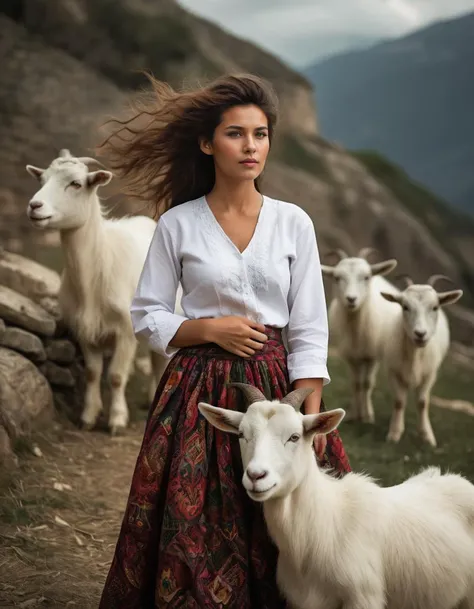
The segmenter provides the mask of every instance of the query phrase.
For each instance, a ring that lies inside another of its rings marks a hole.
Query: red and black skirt
[[[150,410],[142,444],[137,460],[128,501],[112,563],[98,609],[284,609],[286,604],[279,594],[275,580],[277,551],[266,530],[261,505],[250,501],[242,485],[242,467],[237,437],[215,430],[198,411],[198,403],[202,401],[225,408],[244,410],[245,402],[239,391],[225,388],[229,382],[245,382],[256,386],[270,399],[278,399],[290,392],[287,367],[287,355],[279,330],[266,327],[268,338],[263,350],[248,359],[240,358],[213,344],[181,349],[171,361],[160,383]],[[329,434],[323,465],[332,466],[338,475],[351,470],[338,431]]]

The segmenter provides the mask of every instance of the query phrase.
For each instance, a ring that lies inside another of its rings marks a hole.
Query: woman
[[[281,398],[293,388],[314,387],[304,406],[306,414],[320,411],[322,386],[330,380],[326,366],[328,333],[325,298],[314,228],[309,216],[299,207],[262,195],[257,184],[268,155],[276,121],[276,99],[269,85],[255,76],[226,76],[199,90],[180,94],[152,79],[157,99],[137,116],[150,118],[146,127],[123,127],[107,143],[113,155],[112,163],[131,185],[130,194],[164,204],[131,309],[135,333],[146,338],[153,349],[172,356],[151,406],[119,539],[99,609],[151,609],[155,607],[198,609],[273,609],[286,607],[275,584],[276,549],[267,534],[259,505],[252,503],[243,490],[240,454],[237,440],[210,427],[197,410],[200,400],[233,409],[245,407],[243,398],[226,384],[237,381],[255,385],[271,399]],[[315,448],[321,462],[333,466],[341,474],[351,469],[336,431],[326,439],[317,438]],[[183,285],[183,316],[173,314],[178,283]],[[282,339],[282,329],[287,333],[288,354]]]

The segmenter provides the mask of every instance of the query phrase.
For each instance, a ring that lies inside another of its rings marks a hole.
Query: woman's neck
[[[250,213],[255,210],[259,211],[262,201],[262,196],[257,190],[253,181],[245,181],[233,182],[223,179],[216,179],[216,183],[211,191],[206,197],[208,203],[214,210],[218,210],[222,212],[235,211],[243,213]]]

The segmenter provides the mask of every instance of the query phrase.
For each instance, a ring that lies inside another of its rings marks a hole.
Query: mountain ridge
[[[397,257],[400,273],[411,271],[420,282],[435,273],[444,273],[467,292],[462,304],[471,307],[474,300],[474,243],[465,242],[461,229],[446,238],[435,231],[438,222],[454,222],[449,211],[440,211],[426,198],[432,221],[410,208],[417,196],[410,180],[397,174],[395,182],[390,182],[372,166],[340,146],[321,137],[318,126],[319,119],[309,84],[278,60],[274,62],[254,45],[247,44],[221,30],[215,35],[217,27],[180,10],[169,0],[151,4],[140,0],[140,11],[150,25],[154,22],[146,11],[153,9],[154,16],[168,14],[170,20],[162,22],[188,33],[192,38],[179,47],[165,34],[155,43],[163,48],[159,67],[162,74],[172,74],[171,84],[178,87],[217,75],[232,65],[233,69],[267,75],[276,89],[281,102],[281,119],[263,177],[263,188],[268,195],[298,204],[310,214],[316,228],[322,259],[332,248],[341,247],[354,252],[365,246],[377,246],[381,257]],[[34,32],[18,17],[14,20],[0,13],[0,56],[3,62],[0,77],[0,134],[3,144],[0,150],[0,238],[7,249],[36,255],[57,265],[54,235],[34,231],[26,220],[26,203],[38,187],[23,169],[27,163],[46,167],[62,148],[69,148],[73,154],[88,155],[97,143],[101,125],[108,116],[117,114],[136,90],[132,65],[148,70],[157,56],[149,57],[143,51],[154,30],[140,31],[141,39],[115,37],[103,35],[100,49],[90,49],[90,38],[80,36],[86,24],[93,34],[87,0],[67,0],[56,14],[57,6],[41,0],[22,0],[23,16],[27,21],[42,11],[43,32]],[[141,210],[107,190],[107,206],[113,206],[116,214]],[[122,0],[121,6],[133,12],[139,0]],[[461,322],[454,334],[461,339],[467,335]],[[114,192],[120,191],[120,180],[112,181]],[[105,8],[110,0],[95,0]],[[66,45],[65,41],[74,48],[74,54]],[[104,32],[99,27],[94,36]],[[219,59],[214,55],[219,46]],[[101,20],[109,14],[104,10]]]
[[[474,213],[474,176],[471,170],[474,159],[474,152],[470,143],[474,135],[474,122],[469,118],[474,96],[470,67],[474,58],[474,11],[459,17],[443,20],[399,38],[376,44],[367,49],[345,53],[325,60],[304,70],[316,90],[320,127],[324,136],[339,142],[350,149],[366,149],[377,150],[399,165],[403,166],[412,176],[449,202]]]

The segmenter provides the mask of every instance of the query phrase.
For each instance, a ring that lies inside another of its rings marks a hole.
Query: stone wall
[[[35,428],[52,420],[57,409],[64,412],[73,420],[77,419],[84,396],[84,365],[80,350],[60,319],[57,298],[60,281],[59,275],[54,271],[14,253],[0,250],[0,462],[15,462],[14,448],[17,441],[28,434]]]

